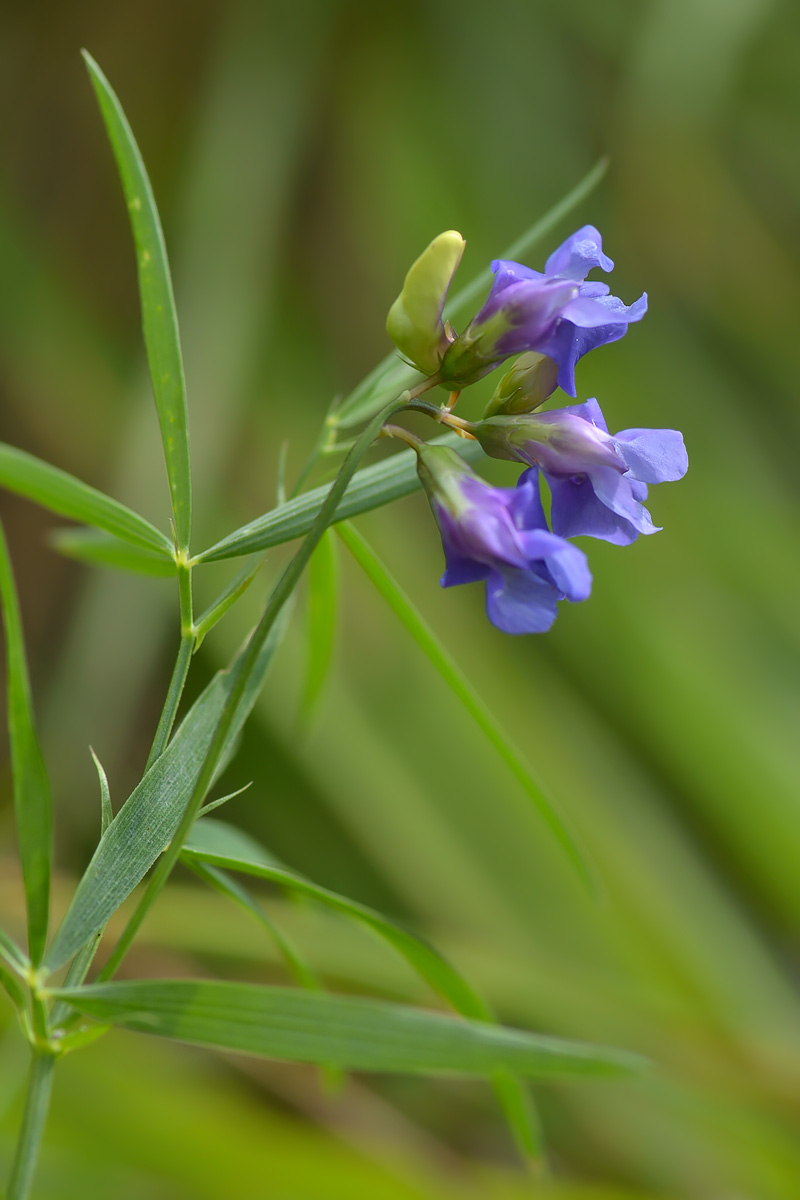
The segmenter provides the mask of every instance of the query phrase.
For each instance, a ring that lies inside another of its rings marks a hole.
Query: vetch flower
[[[575,365],[589,350],[622,338],[630,322],[641,320],[647,309],[646,293],[629,306],[610,294],[608,284],[584,279],[593,266],[609,272],[615,264],[603,253],[601,234],[588,224],[567,239],[546,261],[544,274],[509,260],[495,260],[491,267],[496,276],[485,304],[460,336],[445,351],[441,370],[442,382],[453,387],[466,386],[492,370],[497,363],[514,354],[533,350],[554,360],[558,368],[558,385],[570,395],[576,396]]]
[[[449,230],[437,236],[412,265],[406,276],[402,291],[391,307],[387,319],[387,331],[397,347],[416,367],[429,376],[436,372],[453,335],[442,321],[442,311],[452,278],[462,257],[465,241],[457,231]]]
[[[543,405],[557,387],[558,366],[551,358],[535,352],[526,352],[517,357],[512,366],[502,377],[484,412],[484,416],[530,412]]]
[[[495,488],[475,474],[453,449],[422,444],[417,447],[419,473],[441,532],[447,567],[440,583],[445,587],[486,580],[486,610],[491,623],[504,632],[516,634],[542,632],[551,628],[557,614],[557,601],[566,598],[574,602],[588,598],[592,585],[586,557],[578,548],[549,531],[539,495],[537,472],[525,471],[514,489]]]
[[[554,532],[563,537],[588,535],[622,545],[632,543],[639,535],[658,531],[643,503],[648,493],[648,484],[679,480],[687,471],[688,461],[682,435],[677,430],[632,428],[611,436],[596,398],[585,403],[548,412],[513,416],[495,416],[467,426],[489,456],[520,461],[542,470],[552,492],[551,523]]]

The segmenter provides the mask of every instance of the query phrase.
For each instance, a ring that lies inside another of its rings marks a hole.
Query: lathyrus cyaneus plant
[[[0,930],[0,982],[17,1012],[32,1053],[26,1101],[6,1196],[19,1200],[30,1192],[58,1060],[120,1026],[176,1041],[343,1070],[459,1074],[486,1078],[495,1090],[522,1151],[534,1163],[542,1154],[535,1117],[523,1080],[634,1071],[642,1064],[634,1054],[499,1026],[468,982],[425,939],[380,913],[325,889],[279,862],[246,833],[206,814],[223,802],[208,797],[267,678],[272,657],[287,627],[290,600],[315,549],[332,525],[496,748],[585,879],[585,861],[520,755],[414,607],[348,519],[425,486],[447,557],[443,586],[485,581],[488,619],[508,633],[543,632],[554,622],[558,600],[586,600],[592,583],[585,553],[568,539],[582,534],[624,544],[656,529],[643,505],[648,484],[681,477],[687,466],[682,438],[672,430],[633,429],[610,435],[596,400],[537,414],[558,386],[575,397],[575,367],[582,354],[619,338],[645,313],[646,297],[627,307],[602,283],[585,281],[591,268],[612,269],[595,228],[586,225],[549,256],[544,273],[498,259],[488,298],[459,335],[442,313],[465,243],[453,230],[435,239],[410,270],[386,326],[403,359],[393,354],[327,416],[310,463],[347,441],[349,448],[333,484],[302,491],[306,471],[289,499],[199,554],[190,551],[191,511],[188,418],[178,326],[163,234],[147,173],[119,102],[92,58],[86,61],[119,170],[135,240],[145,341],[170,490],[173,525],[169,533],[76,478],[8,445],[0,446],[0,484],[79,524],[60,537],[61,548],[84,561],[176,579],[180,635],[175,665],[142,779],[114,815],[104,770],[97,759],[102,819],[101,839],[58,929],[48,929],[54,824],[50,784],[37,738],[16,589],[5,541],[0,537],[0,589],[7,650],[9,732],[15,810],[27,915],[27,950]],[[285,936],[277,936],[296,987],[208,980],[114,979],[127,952],[179,859],[209,885],[258,914],[259,907],[241,877],[271,882],[336,910],[378,932],[439,994],[453,1015],[326,993]],[[174,728],[195,647],[246,590],[267,547],[300,540],[243,650],[207,686]],[[204,613],[193,611],[192,579],[207,563],[245,557],[246,568]],[[513,357],[480,422],[466,421],[453,412],[459,392]],[[494,488],[472,469],[484,452],[526,465],[515,488]],[[523,253],[589,192],[601,173],[597,170],[507,253]],[[115,944],[105,947],[99,972],[92,966],[108,922],[145,877],[138,901]],[[412,447],[370,467],[360,464],[381,436],[400,439]],[[397,423],[410,411],[426,413],[437,436],[429,443]],[[473,306],[487,280],[482,276],[449,303],[455,315]],[[551,491],[550,523],[539,496],[541,475]],[[430,399],[441,386],[449,393],[446,404]]]

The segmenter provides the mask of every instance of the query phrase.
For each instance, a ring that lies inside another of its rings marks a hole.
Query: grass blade
[[[136,546],[151,550],[162,557],[173,558],[173,549],[169,539],[142,517],[125,506],[67,473],[33,456],[6,444],[0,442],[0,486],[31,500],[52,512],[100,529]]]
[[[259,551],[304,536],[311,527],[321,504],[328,494],[331,485],[327,484],[300,495],[235,531],[195,558],[195,562],[218,561]],[[421,487],[416,467],[416,453],[406,449],[381,462],[357,471],[336,510],[335,520],[340,521],[381,506],[412,493]],[[466,461],[473,462],[485,457],[477,442],[464,440],[450,433],[441,438],[433,440],[431,444],[455,447]]]
[[[391,397],[404,389],[413,387],[423,376],[398,358],[394,350],[346,397],[337,409],[333,420],[338,428],[348,429],[367,419]],[[515,260],[524,255],[557,227],[559,223],[585,200],[598,185],[607,170],[608,159],[599,161],[573,189],[520,237],[496,257]],[[474,305],[491,281],[491,270],[487,268],[479,273],[473,280],[450,299],[445,310],[445,316],[452,320]]]
[[[153,192],[140,152],[119,101],[95,60],[85,50],[83,54],[118,168],[135,242],[144,337],[164,450],[171,498],[176,542],[179,550],[188,551],[191,522],[191,491],[187,409],[183,366],[173,292],[165,243]]]
[[[476,722],[524,790],[588,887],[594,892],[596,886],[590,867],[565,825],[563,820],[546,796],[521,752],[513,743],[459,667],[407,595],[354,527],[348,523],[338,527],[337,531],[351,553],[436,669]]]
[[[307,641],[307,670],[301,705],[301,722],[306,724],[311,720],[333,660],[336,637],[339,602],[339,573],[338,544],[330,527],[320,541],[309,563],[308,578],[306,633]]]
[[[46,967],[52,971],[63,965],[98,932],[136,886],[172,839],[192,794],[227,697],[236,680],[237,662],[231,670],[218,673],[192,706],[169,745],[155,761],[110,824],[80,882],[46,959]],[[232,746],[256,699],[271,660],[287,624],[276,624],[262,651],[247,690],[238,709],[227,741]]]
[[[17,593],[5,538],[0,527],[0,600],[5,628],[9,734],[15,811],[27,908],[29,951],[33,963],[38,964],[43,954],[47,935],[53,843],[53,813],[50,783],[37,738]]]
[[[427,942],[377,911],[317,885],[278,861],[250,836],[223,822],[202,819],[196,823],[182,851],[182,860],[194,869],[201,865],[241,872],[282,886],[290,891],[317,901],[365,925],[393,947],[423,979],[462,1015],[477,1020],[493,1022],[491,1012],[465,979]],[[522,1150],[533,1158],[540,1158],[541,1146],[532,1106],[523,1086],[512,1076],[507,1074],[493,1078],[496,1093]]]
[[[157,553],[149,548],[130,544],[112,535],[88,527],[51,530],[47,539],[52,548],[64,556],[89,565],[103,567],[156,578],[175,577],[177,569],[173,554]]]
[[[276,945],[289,971],[299,985],[310,990],[322,990],[320,982],[313,969],[306,961],[292,941],[278,928],[255,898],[240,884],[223,871],[203,863],[198,859],[187,859],[186,863],[199,878],[233,901],[255,918],[260,925],[266,930]]]
[[[397,923],[368,907],[316,884],[277,861],[251,837],[234,827],[216,820],[203,818],[196,823],[183,849],[182,857],[188,863],[195,861],[227,870],[237,871],[284,887],[296,894],[305,895],[366,925],[394,947],[425,980],[461,1014],[479,1020],[491,1020],[489,1011],[467,982],[432,946]]]
[[[186,979],[98,984],[76,989],[54,989],[51,995],[66,1000],[85,1014],[135,1030],[190,1043],[289,1061],[329,1064],[345,1069],[415,1073],[447,1072],[485,1078],[504,1068],[527,1078],[622,1075],[641,1070],[645,1063],[638,1056],[615,1049],[573,1042],[367,999],[355,999],[287,988],[265,987],[250,984]]]

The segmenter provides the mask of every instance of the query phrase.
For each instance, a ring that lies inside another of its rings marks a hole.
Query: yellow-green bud
[[[485,417],[499,415],[531,412],[542,405],[557,387],[558,366],[554,360],[538,352],[527,352],[520,355],[509,370],[502,378],[484,413]]]
[[[390,309],[387,320],[387,332],[398,349],[416,366],[428,376],[438,372],[441,359],[451,340],[442,321],[442,312],[451,281],[462,257],[465,241],[457,231],[449,230],[437,236],[413,264],[407,274],[402,291]]]

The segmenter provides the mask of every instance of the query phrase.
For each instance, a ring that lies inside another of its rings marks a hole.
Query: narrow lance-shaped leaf
[[[404,362],[393,351],[342,401],[335,414],[334,421],[340,429],[349,429],[367,419],[393,395],[413,386],[422,379],[421,374]],[[514,260],[524,255],[557,227],[560,222],[591,194],[606,172],[608,163],[605,159],[597,163],[569,193],[497,257]],[[479,298],[491,279],[491,270],[485,269],[449,300],[445,308],[445,316],[451,320],[465,313]]]
[[[322,991],[322,985],[315,972],[294,943],[271,919],[254,896],[225,872],[195,860],[187,863],[197,876],[245,910],[266,930],[277,947],[291,975],[300,986],[315,991]],[[341,1082],[341,1073],[327,1064],[323,1068],[322,1075],[327,1084],[337,1088]]]
[[[255,564],[245,567],[195,622],[196,635],[195,640],[195,653],[206,636],[229,610],[245,593],[263,564],[263,560],[259,560]]]
[[[28,958],[16,943],[4,930],[0,929],[0,956],[17,971],[25,971],[30,964],[30,960]]]
[[[143,330],[166,462],[177,545],[180,550],[188,550],[191,521],[191,492],[187,413],[184,373],[172,285],[163,233],[150,182],[138,147],[119,101],[106,78],[92,57],[84,50],[84,56],[119,171],[135,242],[140,293]]]
[[[126,542],[117,537],[95,529],[79,527],[53,530],[48,534],[48,542],[57,552],[68,558],[87,564],[157,578],[173,577],[178,573],[174,553],[156,553],[152,549]]]
[[[355,999],[293,989],[203,980],[165,980],[99,984],[77,989],[54,989],[51,995],[64,999],[85,1014],[132,1029],[180,1041],[289,1061],[329,1064],[345,1069],[415,1073],[445,1072],[484,1078],[501,1068],[528,1078],[557,1078],[575,1076],[612,1076],[639,1071],[647,1064],[638,1056],[616,1049],[558,1039],[479,1022],[451,1018],[424,1010],[360,998]]]
[[[366,925],[394,947],[424,979],[460,1013],[478,1019],[490,1019],[490,1014],[480,998],[454,968],[428,943],[377,911],[318,885],[274,859],[257,841],[235,827],[214,819],[203,818],[196,823],[184,846],[182,856],[187,863],[197,861],[224,869],[236,871],[280,885],[297,894],[305,895]]]
[[[0,442],[0,486],[33,501],[52,512],[100,529],[131,544],[153,551],[162,558],[173,558],[173,549],[168,538],[142,517],[125,506],[67,473],[25,452]]]
[[[105,833],[77,889],[47,956],[46,967],[53,971],[67,962],[108,920],[136,886],[169,843],[179,825],[236,676],[237,662],[229,671],[217,674],[188,712],[172,740],[138,784]],[[285,629],[285,620],[277,624],[266,642],[234,721],[227,744],[232,746],[257,697],[271,659]]]
[[[318,885],[278,861],[255,840],[237,828],[216,820],[201,819],[195,825],[182,851],[182,860],[194,869],[199,865],[223,867],[280,885],[297,894],[306,896],[367,926],[400,953],[414,970],[461,1014],[478,1020],[493,1021],[490,1011],[465,979],[427,942],[377,911]],[[530,1101],[518,1080],[501,1072],[491,1077],[496,1093],[523,1151],[534,1158],[541,1154],[537,1125]]]
[[[589,888],[594,889],[593,875],[582,853],[519,750],[496,719],[410,599],[361,535],[349,523],[339,526],[337,532],[369,578],[402,622],[433,665],[484,733],[525,791]]]
[[[17,593],[5,538],[0,527],[0,597],[5,628],[8,694],[8,721],[15,811],[27,908],[29,951],[32,961],[38,964],[43,954],[47,936],[53,833],[52,795],[46,768],[36,735],[32,702]]]
[[[195,859],[187,858],[186,863],[198,877],[245,910],[267,931],[296,982],[301,986],[313,990],[321,990],[321,984],[313,969],[289,937],[273,922],[260,903],[240,884],[225,872]]]
[[[218,561],[251,553],[301,537],[307,533],[330,489],[330,485],[324,485],[292,499],[237,530],[197,556],[195,562]],[[377,508],[412,493],[421,487],[416,466],[416,453],[411,450],[403,450],[387,459],[356,472],[337,509],[335,518],[337,522]],[[484,457],[483,452],[476,441],[462,439],[452,433],[434,440],[430,444],[456,447],[466,461],[474,462]]]

